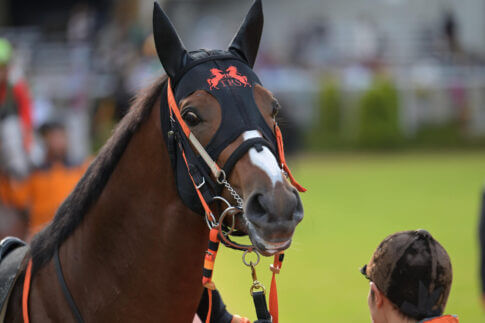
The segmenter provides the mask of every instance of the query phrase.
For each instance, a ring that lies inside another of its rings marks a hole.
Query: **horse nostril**
[[[303,219],[303,215],[304,211],[303,210],[303,206],[300,198],[298,193],[296,189],[293,190],[293,195],[294,197],[295,205],[293,209],[293,220],[297,222],[298,224]]]
[[[267,212],[266,208],[264,204],[264,199],[262,194],[253,194],[255,195],[251,196],[247,204],[246,208],[247,214],[248,214],[255,217],[260,217],[264,216]]]
[[[246,218],[257,225],[261,225],[264,223],[277,222],[281,223],[287,221],[298,223],[303,219],[303,210],[300,198],[296,190],[283,190],[270,193],[255,193],[247,199],[246,210]]]

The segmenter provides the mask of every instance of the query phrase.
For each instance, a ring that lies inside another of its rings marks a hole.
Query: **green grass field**
[[[294,172],[300,182],[309,189],[302,195],[306,216],[297,229],[292,246],[287,252],[282,271],[278,278],[280,305],[280,322],[370,322],[367,306],[368,283],[357,270],[367,262],[380,241],[389,234],[401,230],[425,228],[450,252],[454,273],[453,285],[446,312],[459,315],[462,322],[485,322],[485,315],[479,303],[478,248],[477,229],[480,195],[485,179],[485,153],[444,152],[440,153],[413,153],[382,155],[353,154],[321,156],[309,156],[293,162]],[[215,269],[215,283],[221,291],[230,311],[256,319],[248,290],[251,282],[249,269],[241,264],[241,253],[221,247]],[[270,280],[269,264],[272,259],[265,259],[257,268],[260,278],[269,290]]]

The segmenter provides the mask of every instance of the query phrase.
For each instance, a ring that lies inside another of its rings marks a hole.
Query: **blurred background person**
[[[17,197],[23,209],[27,210],[28,216],[28,230],[29,237],[42,229],[54,216],[57,209],[72,190],[83,175],[88,165],[88,161],[73,162],[69,159],[67,154],[68,148],[68,142],[65,128],[62,123],[56,122],[49,122],[41,126],[39,132],[42,138],[45,149],[45,157],[43,163],[39,166],[34,168],[31,174],[21,185],[22,186],[17,193]]]
[[[19,123],[22,146],[27,152],[29,150],[32,142],[32,102],[27,83],[21,79],[14,80],[9,74],[10,62],[12,58],[13,52],[12,46],[8,40],[4,38],[0,38],[0,119],[3,123],[10,118],[15,117]],[[16,170],[11,171],[20,175],[25,175],[26,171],[19,166]],[[13,137],[13,135],[7,137]]]
[[[9,235],[16,235],[23,236],[25,232],[25,214],[21,209],[20,201],[16,197],[20,182],[28,176],[29,169],[28,153],[31,147],[32,137],[31,100],[27,84],[21,80],[14,81],[10,76],[9,70],[13,52],[10,42],[4,38],[0,38],[0,236]]]

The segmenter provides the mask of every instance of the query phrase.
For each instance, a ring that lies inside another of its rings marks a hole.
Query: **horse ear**
[[[185,65],[187,58],[187,52],[174,27],[168,17],[155,0],[154,4],[153,19],[153,31],[155,44],[158,56],[166,72],[169,77],[173,78],[181,68]]]
[[[264,22],[261,0],[255,0],[239,30],[232,41],[231,45],[229,46],[229,50],[244,59],[250,67],[253,67],[254,65],[258,50]]]

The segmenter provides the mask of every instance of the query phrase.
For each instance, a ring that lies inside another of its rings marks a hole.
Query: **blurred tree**
[[[326,148],[336,148],[342,145],[342,100],[342,96],[340,87],[338,81],[332,78],[326,78],[321,85],[318,96],[318,116],[310,134],[308,141],[311,148],[319,149]]]
[[[395,148],[401,143],[402,139],[401,131],[399,125],[399,103],[397,89],[391,81],[377,76],[374,80],[372,85],[363,95],[360,100],[359,107],[359,129],[358,144],[363,148],[379,149],[384,148]]]

